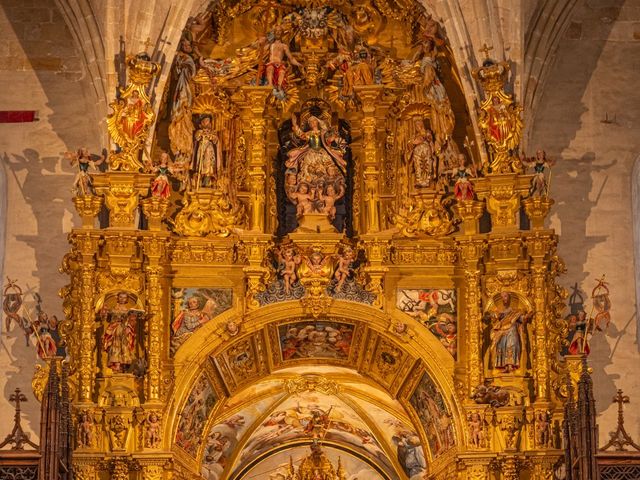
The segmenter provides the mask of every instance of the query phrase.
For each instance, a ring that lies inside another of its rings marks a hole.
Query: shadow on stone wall
[[[604,164],[597,164],[596,153],[592,151],[582,152],[577,156],[572,156],[574,141],[583,127],[583,120],[589,109],[584,100],[589,83],[600,59],[605,45],[625,0],[609,0],[599,3],[587,2],[574,10],[569,28],[560,43],[555,65],[551,69],[535,119],[532,135],[531,148],[544,148],[550,157],[558,160],[552,171],[551,186],[551,195],[556,202],[552,209],[550,216],[555,224],[559,224],[561,236],[559,251],[569,269],[568,274],[560,280],[566,288],[576,283],[590,294],[592,286],[584,284],[587,277],[599,277],[605,272],[589,272],[586,267],[590,253],[598,245],[608,240],[609,235],[594,235],[589,233],[587,222],[598,203],[608,180],[607,171],[615,167],[616,160]],[[606,369],[612,362],[612,350],[606,340],[595,337],[592,342],[590,359],[595,385],[596,407],[599,414],[610,407],[610,399],[615,395],[617,375],[607,373]],[[607,334],[617,338],[620,334],[612,324]],[[592,305],[588,295],[586,300],[587,314]]]
[[[96,98],[73,39],[54,0],[25,1],[21,0],[3,0],[0,9],[9,22],[1,21],[0,39],[7,48],[0,50],[0,73],[4,81],[0,99],[4,109],[38,109],[39,122],[0,126],[0,158],[10,190],[4,189],[0,194],[7,199],[9,190],[15,196],[7,200],[8,210],[19,209],[20,219],[15,222],[17,231],[7,231],[3,279],[8,275],[25,290],[25,304],[34,316],[34,293],[42,296],[44,312],[62,318],[62,307],[58,292],[69,280],[58,272],[63,255],[68,249],[66,226],[79,224],[71,199],[71,189],[75,172],[63,156],[64,152],[85,146],[98,153],[102,149],[100,132],[98,127]],[[23,333],[14,325],[14,330],[0,339],[0,356],[9,358],[5,386],[3,394],[5,399],[18,387],[27,393],[29,401],[25,406],[26,421],[36,433],[39,429],[39,406],[30,392],[30,383],[37,356],[34,345],[26,347]],[[5,403],[3,399],[0,408],[5,419]],[[34,278],[38,284],[27,285],[29,279]]]

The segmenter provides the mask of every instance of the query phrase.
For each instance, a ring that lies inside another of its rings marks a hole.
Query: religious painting
[[[280,445],[298,440],[326,440],[346,444],[363,454],[368,456],[375,462],[393,471],[386,454],[365,422],[347,405],[338,397],[317,392],[302,392],[291,396],[274,410],[255,430],[245,445],[235,468],[236,472],[261,454]]]
[[[201,464],[201,475],[208,480],[217,480],[221,479],[226,468],[230,466],[229,461],[243,435],[264,412],[276,401],[276,397],[270,397],[245,407],[238,412],[227,416],[212,426],[205,440]]]
[[[194,288],[172,288],[172,301],[171,348],[172,354],[199,328],[211,319],[232,307],[232,288],[206,288],[200,287]]]
[[[399,310],[411,316],[427,327],[440,341],[453,357],[457,358],[457,295],[455,290],[449,289],[397,289],[396,306]]]
[[[410,403],[413,407],[425,431],[432,456],[436,457],[447,450],[454,446],[455,442],[452,420],[452,418],[447,408],[443,397],[439,390],[429,375],[425,372],[410,398]]]
[[[296,473],[302,474],[301,478],[314,478],[307,475],[311,462],[304,462],[311,454],[311,446],[305,445],[287,449],[273,454],[251,467],[243,478],[252,479],[272,479],[276,480],[288,478],[290,464],[293,464]],[[381,475],[378,466],[355,456],[345,451],[328,446],[322,444],[321,449],[322,454],[321,461],[325,466],[325,471],[331,471],[327,463],[331,463],[332,471],[337,472],[338,464],[341,466],[347,480],[383,480],[388,477]]]
[[[201,441],[202,434],[208,418],[216,402],[216,398],[211,384],[205,373],[201,373],[196,381],[189,395],[186,403],[180,415],[180,419],[175,439],[175,444],[179,446],[195,458]]]
[[[425,473],[427,464],[423,447],[419,435],[416,433],[414,428],[409,426],[405,420],[401,419],[380,407],[371,403],[359,399],[360,405],[374,423],[379,426],[384,440],[394,448],[399,462],[405,473],[410,479],[419,478]],[[403,408],[398,405],[397,409]]]
[[[278,333],[283,361],[290,360],[312,358],[321,358],[343,360],[347,360],[350,355],[354,331],[354,325],[345,323],[320,320],[316,321],[312,320],[278,326]]]
[[[231,393],[239,386],[264,375],[267,370],[267,362],[264,353],[266,349],[264,345],[264,340],[261,331],[254,336],[242,339],[235,342],[221,353],[211,358],[214,364],[220,373],[222,378]]]

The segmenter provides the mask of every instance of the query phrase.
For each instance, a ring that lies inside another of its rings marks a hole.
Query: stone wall
[[[596,280],[604,273],[611,289],[612,321],[607,333],[595,333],[590,360],[593,371],[601,444],[605,443],[616,424],[616,410],[611,401],[618,387],[631,397],[631,406],[626,410],[627,430],[637,442],[640,438],[640,375],[636,372],[640,362],[637,338],[637,326],[634,253],[632,201],[632,170],[640,151],[640,68],[640,0],[590,0],[580,2],[573,13],[569,27],[560,43],[555,63],[550,72],[535,118],[529,145],[531,155],[536,148],[544,148],[557,163],[552,171],[551,196],[557,201],[551,213],[551,225],[561,235],[560,252],[569,270],[562,280],[568,289],[577,283],[584,293],[587,313],[591,307],[590,296]]]
[[[0,10],[0,102],[2,110],[37,110],[39,121],[31,123],[0,124],[0,251],[4,261],[0,266],[3,286],[7,277],[17,281],[25,291],[25,303],[34,315],[34,293],[41,295],[43,310],[62,318],[61,301],[56,292],[68,281],[58,270],[62,257],[67,250],[66,235],[74,222],[75,212],[69,197],[75,173],[62,153],[84,145],[98,151],[100,146],[95,110],[96,100],[86,79],[81,60],[72,38],[53,0],[3,0]],[[32,339],[28,348],[20,328],[14,325],[11,332],[6,331],[3,318],[0,337],[0,396],[0,438],[9,433],[12,423],[13,409],[6,399],[17,386],[27,394],[28,402],[24,405],[25,425],[37,437],[39,426],[39,404],[34,400],[30,385],[36,354]]]

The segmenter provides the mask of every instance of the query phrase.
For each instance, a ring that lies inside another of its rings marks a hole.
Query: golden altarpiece
[[[291,3],[221,0],[188,21],[164,92],[153,92],[161,106],[153,111],[150,88],[161,69],[146,53],[127,57],[128,79],[114,101],[107,122],[114,147],[102,172],[90,172],[91,158],[80,151],[74,201],[83,223],[73,231],[62,269],[71,279],[62,293],[66,318],[61,329],[68,348],[74,424],[74,476],[81,480],[246,479],[551,479],[561,454],[560,429],[571,363],[559,355],[567,329],[560,315],[565,292],[554,282],[564,267],[556,252],[557,236],[543,225],[550,208],[544,152],[527,159],[519,149],[523,112],[506,89],[509,64],[487,60],[472,73],[482,92],[477,118],[471,117],[444,29],[418,3],[375,0],[365,2],[297,0]],[[41,393],[46,368],[33,381]]]

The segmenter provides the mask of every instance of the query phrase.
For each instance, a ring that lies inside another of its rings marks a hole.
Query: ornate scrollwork
[[[201,191],[187,192],[185,206],[179,211],[175,219],[171,222],[176,233],[186,236],[214,236],[227,237],[236,229],[246,225],[246,216],[244,206],[233,203],[229,196],[218,191]]]
[[[441,199],[434,196],[426,196],[413,199],[408,199],[405,203],[397,212],[392,215],[391,221],[403,236],[410,237],[414,237],[420,234],[431,236],[440,236],[450,234],[454,229],[454,221],[445,206],[445,202]]]
[[[146,141],[151,126],[154,122],[155,116],[146,90],[153,77],[159,73],[160,65],[150,61],[145,53],[134,56],[127,56],[127,62],[129,77],[129,84],[120,91],[119,98],[109,105],[114,110],[107,118],[107,127],[112,140],[120,147],[119,151],[111,152],[108,162],[111,170],[132,171],[139,171],[143,166],[140,157],[140,153]]]
[[[490,150],[491,159],[487,173],[499,173],[522,172],[523,167],[517,151],[520,143],[523,125],[522,118],[522,108],[515,103],[511,96],[504,91],[504,87],[510,68],[508,63],[504,62],[497,63],[487,60],[482,67],[473,72],[474,76],[480,81],[485,93],[485,98],[480,107],[479,124]]]

